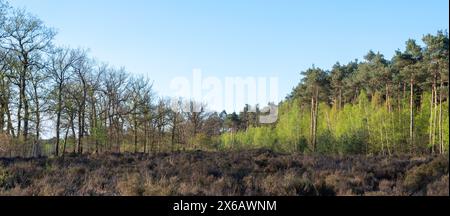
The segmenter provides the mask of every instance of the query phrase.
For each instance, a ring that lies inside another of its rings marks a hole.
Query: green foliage
[[[279,109],[279,119],[277,124],[274,130],[278,139],[278,144],[275,148],[280,151],[300,151],[300,144],[302,137],[304,140],[304,132],[302,129],[306,128],[307,124],[308,124],[306,119],[302,118],[301,112],[298,99],[294,101],[283,103]]]
[[[242,149],[263,148],[267,148],[274,149],[277,142],[277,137],[272,128],[268,127],[250,127],[245,131],[234,133],[226,133],[222,134],[220,139],[222,143],[221,148],[224,149]]]
[[[445,151],[448,152],[449,148],[449,105],[448,100],[443,106],[444,117],[443,120],[443,138]]]
[[[317,152],[324,154],[380,154],[409,153],[410,149],[408,145],[409,133],[408,127],[409,121],[408,99],[403,100],[398,104],[389,108],[379,92],[374,92],[370,100],[366,92],[362,90],[357,100],[353,103],[347,103],[339,111],[336,106],[329,107],[326,103],[320,103],[317,131]],[[222,149],[238,149],[269,148],[281,152],[298,152],[307,153],[311,151],[308,141],[310,130],[310,117],[307,109],[303,108],[298,100],[294,99],[282,103],[279,108],[279,119],[274,128],[268,127],[250,127],[245,131],[222,133],[220,139]],[[428,144],[430,112],[430,93],[426,92],[421,97],[421,106],[415,116],[415,138],[417,142],[417,149],[424,151],[429,148]],[[449,140],[448,136],[449,130],[448,103],[443,103],[443,141],[447,151]],[[406,109],[398,109],[405,106]]]

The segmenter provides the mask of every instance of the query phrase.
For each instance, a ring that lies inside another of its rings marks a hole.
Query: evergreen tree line
[[[223,148],[265,147],[280,151],[339,154],[382,154],[387,155],[407,153],[414,154],[424,153],[439,154],[448,154],[449,137],[448,75],[449,71],[449,42],[448,33],[440,31],[435,35],[429,34],[423,37],[424,48],[414,40],[408,40],[403,51],[397,50],[391,60],[386,59],[382,54],[369,51],[362,62],[356,60],[344,65],[337,63],[329,71],[313,67],[301,73],[301,81],[288,97],[280,105],[279,120],[276,124],[259,127],[251,127],[223,134],[221,138]]]

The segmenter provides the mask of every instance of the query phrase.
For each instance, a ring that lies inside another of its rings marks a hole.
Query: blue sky
[[[390,58],[396,49],[402,49],[405,41],[409,38],[421,40],[422,35],[449,28],[449,0],[375,0],[367,1],[343,0],[339,1],[329,0],[292,1],[280,0],[190,0],[71,0],[9,0],[12,6],[24,8],[41,18],[46,24],[58,30],[55,44],[89,48],[93,57],[116,66],[124,66],[133,74],[144,74],[155,81],[155,90],[161,95],[170,95],[168,88],[171,80],[177,76],[192,77],[192,69],[202,69],[204,76],[216,76],[222,79],[227,76],[275,76],[279,78],[279,98],[283,99],[300,80],[299,73],[312,65],[328,69],[337,61],[345,63],[356,58],[361,59],[369,49],[381,52]]]

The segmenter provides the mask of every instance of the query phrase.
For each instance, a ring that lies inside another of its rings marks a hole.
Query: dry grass
[[[218,195],[222,196],[239,195],[316,196],[351,195],[449,195],[449,186],[448,157],[422,157],[400,156],[390,158],[378,156],[371,157],[359,156],[334,157],[328,156],[309,156],[294,154],[278,154],[268,150],[256,150],[236,152],[196,152],[164,153],[152,155],[134,154],[69,157],[62,159],[0,159],[0,195],[70,196],[74,195],[91,196],[113,196],[118,195],[127,196],[176,195]]]

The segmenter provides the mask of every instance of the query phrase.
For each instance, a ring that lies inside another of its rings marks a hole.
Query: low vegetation
[[[68,156],[64,158],[14,159],[0,159],[0,195],[55,195],[59,196],[86,195],[102,196],[109,195],[143,196],[154,195],[217,195],[224,196],[233,195],[320,196],[376,195],[449,195],[449,156],[395,156],[391,157],[379,156],[317,156],[297,154],[282,154],[267,150],[253,150],[251,151],[217,152],[202,152],[204,151],[153,154],[121,154]]]

